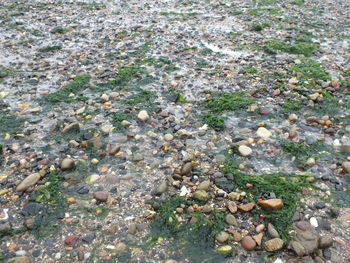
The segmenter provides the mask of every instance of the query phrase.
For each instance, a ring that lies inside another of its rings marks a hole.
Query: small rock
[[[165,134],[164,136],[164,140],[168,141],[172,141],[174,138],[175,137],[171,134]]]
[[[256,229],[256,232],[260,233],[261,232],[265,230],[265,225],[264,224],[260,224],[256,227],[255,231]]]
[[[166,180],[165,180],[161,182],[156,188],[154,192],[154,194],[159,196],[160,195],[166,192],[168,188],[168,185]]]
[[[260,247],[262,240],[264,234],[263,233],[259,233],[259,234],[252,236],[253,238]]]
[[[223,245],[225,246],[221,246],[217,248],[217,251],[222,254],[227,254],[232,251],[233,247],[232,249],[232,246],[228,245]]]
[[[310,157],[309,159],[308,157],[306,164],[309,166],[314,166],[316,164],[316,160],[312,157]]]
[[[267,231],[270,237],[273,238],[280,238],[280,236],[278,232],[275,228],[271,223],[268,223]]]
[[[94,198],[98,201],[103,202],[107,202],[109,194],[108,192],[99,191],[94,193]]]
[[[73,123],[68,125],[63,128],[62,133],[79,133],[80,131],[80,127],[79,123]]]
[[[76,244],[79,239],[79,237],[74,235],[70,235],[66,236],[66,237],[64,241],[67,246],[72,247]]]
[[[350,163],[348,160],[347,162],[344,162],[342,163],[342,167],[345,173],[350,173]]]
[[[269,208],[274,210],[279,209],[283,207],[283,203],[282,199],[280,199],[274,198],[276,199],[260,200],[259,199],[258,204],[265,208]]]
[[[144,160],[144,156],[140,153],[134,153],[132,159],[134,162],[138,162]]]
[[[238,208],[239,209],[244,212],[248,212],[252,210],[254,208],[255,204],[254,202],[249,202],[251,203],[243,204],[239,205]]]
[[[239,225],[235,217],[231,214],[227,214],[225,217],[225,220],[227,224],[235,226],[239,226]]]
[[[252,149],[249,147],[244,145],[240,145],[242,146],[239,146],[238,150],[242,156],[248,156],[252,154]]]
[[[205,201],[209,199],[209,195],[206,191],[202,190],[198,190],[194,192],[192,196],[195,199],[199,201]]]
[[[73,160],[70,158],[66,158],[64,159],[63,159],[60,165],[61,170],[65,171],[66,170],[70,170],[74,168],[75,167],[75,163],[74,160]]]
[[[259,127],[259,128],[256,133],[258,136],[265,140],[269,138],[272,134],[269,130],[263,127]]]
[[[271,252],[276,251],[282,248],[284,243],[282,239],[278,238],[274,238],[265,242],[264,243],[264,248],[266,251]]]
[[[189,161],[188,163],[185,163],[182,168],[181,171],[182,175],[186,175],[190,173],[191,173],[192,169],[192,165]]]
[[[207,180],[202,182],[198,185],[197,190],[205,190],[205,191],[209,190],[211,183],[209,180]]]
[[[137,229],[136,224],[133,224],[129,225],[128,229],[128,233],[134,235],[136,233]]]
[[[323,249],[328,247],[332,246],[333,242],[333,240],[331,236],[327,235],[323,236],[321,236],[319,240],[319,248]]]
[[[321,201],[322,202],[316,202],[314,205],[315,208],[318,209],[322,209],[326,207],[326,204],[325,203]]]
[[[39,173],[33,173],[35,174],[31,174],[24,179],[16,188],[17,193],[18,192],[21,192],[26,190],[30,187],[34,185],[39,181],[41,177]]]
[[[226,205],[229,210],[232,214],[236,213],[238,209],[236,203],[233,201],[228,201]]]
[[[241,243],[242,247],[246,250],[250,251],[255,249],[257,244],[256,243],[254,239],[250,236],[246,236],[242,238]]]
[[[289,119],[290,121],[294,121],[298,120],[298,116],[295,114],[293,113],[289,115]]]
[[[223,231],[222,231],[218,233],[215,238],[218,242],[223,243],[227,241],[228,241],[228,240],[230,236],[227,232]]]
[[[101,101],[104,102],[108,102],[109,100],[109,96],[106,94],[102,94],[100,98]]]
[[[137,116],[139,120],[144,121],[148,120],[149,118],[149,116],[146,110],[141,110],[138,114]]]

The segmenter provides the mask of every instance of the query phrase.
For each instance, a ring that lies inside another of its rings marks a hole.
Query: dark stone
[[[93,233],[89,234],[88,234],[82,238],[82,241],[89,244],[94,240],[95,236],[95,234]]]
[[[26,204],[23,208],[21,212],[22,215],[27,216],[34,216],[38,214],[43,209],[43,205],[38,203],[33,203]]]
[[[85,194],[89,193],[89,189],[87,188],[88,187],[82,186],[80,187],[75,191],[80,194]]]
[[[321,229],[323,230],[330,231],[331,229],[331,223],[329,221],[319,218],[317,218],[318,225],[317,229]]]
[[[323,256],[326,260],[330,260],[332,256],[330,248],[327,248],[323,250]]]
[[[322,209],[326,207],[324,206],[326,206],[324,202],[320,201],[322,202],[316,202],[314,205],[315,208],[318,209]]]
[[[40,249],[36,249],[38,250],[34,250],[32,253],[32,256],[35,257],[39,257],[41,254],[41,250]]]

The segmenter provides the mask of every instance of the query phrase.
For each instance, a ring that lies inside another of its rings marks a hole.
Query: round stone
[[[227,232],[223,231],[221,231],[221,232],[217,234],[215,238],[218,242],[223,243],[227,241],[228,241],[228,240],[230,236]]]
[[[94,193],[94,198],[98,201],[102,202],[106,202],[108,199],[109,193],[107,192],[99,191]]]
[[[256,243],[254,239],[250,236],[246,236],[242,238],[241,243],[242,247],[246,250],[250,251],[255,249],[257,244]]]
[[[264,243],[264,249],[269,252],[277,251],[278,250],[282,248],[284,243],[282,239],[278,238],[274,238],[274,239],[269,240]]]
[[[252,149],[249,147],[244,145],[240,145],[242,146],[239,146],[238,150],[241,155],[244,156],[248,156],[252,154]]]
[[[141,110],[138,115],[139,116],[137,116],[139,120],[144,121],[148,120],[149,118],[148,112],[145,110]]]
[[[194,192],[192,196],[195,199],[199,201],[205,201],[209,199],[209,195],[206,191],[202,190],[198,190]]]
[[[73,160],[70,158],[66,158],[64,159],[63,159],[60,165],[61,170],[70,170],[74,168],[75,167],[75,163],[74,160]]]
[[[164,140],[168,141],[172,141],[174,138],[175,137],[171,134],[165,134],[164,136]]]

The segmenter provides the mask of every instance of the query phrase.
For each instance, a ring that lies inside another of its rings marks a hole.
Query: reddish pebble
[[[108,192],[98,191],[100,192],[95,192],[94,194],[94,198],[98,201],[102,202],[106,202],[108,198],[109,194]]]
[[[289,137],[291,139],[295,138],[297,136],[297,132],[295,131],[290,131],[289,134],[288,138]]]
[[[241,240],[241,244],[244,249],[250,251],[255,249],[256,247],[256,243],[254,239],[250,236],[246,236]]]
[[[70,236],[66,236],[65,241],[64,241],[66,245],[72,247],[76,244],[79,239],[80,238],[74,235],[68,235]]]

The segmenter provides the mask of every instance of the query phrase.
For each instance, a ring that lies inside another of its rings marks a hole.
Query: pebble
[[[275,228],[271,223],[268,223],[267,230],[268,233],[271,238],[280,238],[280,236],[278,232]]]
[[[227,214],[225,217],[225,219],[226,223],[230,225],[237,226],[237,227],[239,226],[238,222],[235,217],[231,214]]]
[[[246,236],[242,238],[241,243],[242,247],[246,250],[250,251],[255,249],[257,244],[256,243],[254,239],[250,236]]]
[[[41,177],[39,173],[33,173],[28,176],[16,187],[16,191],[19,192],[25,191],[26,190],[30,187],[34,185],[39,181]]]
[[[262,239],[264,235],[263,233],[259,233],[259,234],[252,236],[253,238],[256,242],[258,246],[260,246],[262,242]]]
[[[73,160],[70,158],[66,158],[64,159],[63,159],[60,165],[61,170],[65,171],[66,170],[70,170],[74,168],[75,167],[75,163],[74,160]]]
[[[279,250],[282,248],[284,243],[282,239],[278,238],[274,238],[265,242],[264,243],[264,249],[269,252],[271,252]]]
[[[217,251],[222,254],[227,254],[232,251],[233,247],[229,245],[223,245],[225,246],[221,246],[217,248]]]
[[[186,175],[192,172],[192,165],[189,161],[188,163],[185,163],[182,168],[181,171],[182,175]]]
[[[259,205],[265,208],[267,208],[275,210],[279,209],[283,207],[283,203],[282,199],[281,199],[273,198],[275,199],[259,200],[258,203]]]
[[[172,134],[165,134],[164,136],[164,140],[167,141],[171,141],[175,138],[174,137]]]
[[[350,162],[348,161],[342,163],[342,167],[345,173],[350,173]]]
[[[158,186],[156,186],[154,193],[156,195],[160,195],[166,192],[168,188],[168,185],[166,180],[162,181]]]
[[[333,238],[329,235],[323,235],[325,236],[321,236],[319,240],[319,248],[323,249],[332,246],[333,242]]]
[[[197,190],[205,190],[205,191],[209,190],[211,183],[209,180],[207,180],[202,182],[198,185]]]
[[[237,212],[238,208],[235,202],[233,201],[228,201],[226,205],[230,212],[233,214]]]
[[[311,157],[307,159],[306,164],[309,166],[314,166],[316,164],[316,160],[312,157]]]
[[[33,262],[29,257],[25,256],[17,256],[19,257],[14,257],[9,259],[7,262],[8,263],[31,263]]]
[[[239,146],[238,150],[241,155],[244,156],[248,156],[252,154],[252,149],[249,147],[244,145],[240,145],[242,146]]]
[[[79,238],[78,236],[74,235],[70,235],[66,236],[66,237],[64,241],[66,245],[70,247],[74,247],[74,245],[78,242]]]
[[[209,195],[206,191],[202,190],[198,190],[194,192],[192,196],[195,199],[199,201],[205,201],[209,199]]]
[[[264,127],[259,127],[256,133],[259,137],[265,140],[269,138],[272,134],[269,130]]]
[[[298,120],[298,116],[294,113],[290,114],[288,119],[291,121],[297,121]]]
[[[99,192],[96,192],[93,194],[95,199],[98,201],[103,202],[107,202],[109,195],[109,193],[107,192],[101,191],[97,191]]]
[[[138,113],[137,117],[139,120],[144,121],[148,120],[150,118],[147,111],[146,110],[142,110]]]
[[[80,127],[79,123],[74,123],[70,124],[64,127],[62,131],[63,134],[68,133],[79,133],[80,131]]]
[[[258,233],[264,231],[265,229],[265,225],[263,224],[259,224],[255,229],[257,233],[258,231]]]
[[[243,204],[239,205],[238,208],[240,210],[244,212],[248,212],[252,210],[254,208],[255,204],[254,202],[249,202],[251,203]]]
[[[230,236],[227,232],[223,231],[222,231],[218,233],[215,237],[216,240],[221,243],[225,243],[230,237]]]

